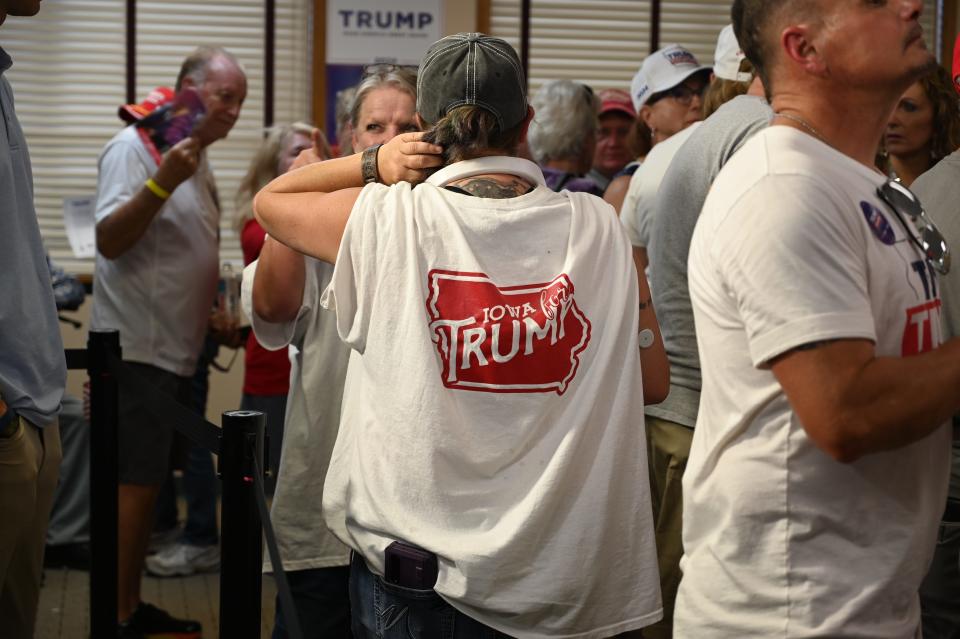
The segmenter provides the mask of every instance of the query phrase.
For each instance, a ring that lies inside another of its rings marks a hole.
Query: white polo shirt
[[[204,153],[194,175],[178,186],[151,222],[143,236],[127,251],[112,261],[97,253],[91,326],[96,329],[119,329],[124,360],[149,364],[181,376],[193,376],[211,312],[219,273],[218,237],[219,211],[213,178]],[[134,196],[157,170],[157,165],[141,141],[134,127],[130,126],[120,131],[106,146],[100,156],[95,220],[102,221]]]

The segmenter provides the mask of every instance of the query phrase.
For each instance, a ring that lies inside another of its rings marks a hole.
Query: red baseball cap
[[[598,116],[613,112],[621,112],[632,118],[636,118],[636,113],[629,92],[619,89],[603,89],[598,94],[601,104]]]
[[[153,89],[141,103],[123,105],[118,108],[118,117],[128,123],[133,123],[142,119],[158,108],[172,101],[175,95],[174,91],[171,87],[162,86]]]

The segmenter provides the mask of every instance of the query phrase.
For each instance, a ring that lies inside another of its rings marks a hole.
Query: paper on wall
[[[95,217],[94,213],[95,201],[95,196],[76,196],[64,198],[63,208],[66,233],[74,256],[78,258],[90,258],[95,256],[96,247],[95,232]]]

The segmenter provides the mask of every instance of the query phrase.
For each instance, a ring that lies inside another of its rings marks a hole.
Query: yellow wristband
[[[169,200],[171,193],[162,187],[152,178],[148,178],[145,182],[145,186],[157,197],[162,200]]]

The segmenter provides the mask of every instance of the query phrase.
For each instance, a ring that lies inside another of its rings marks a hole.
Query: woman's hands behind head
[[[377,161],[380,182],[389,185],[404,181],[414,184],[422,182],[439,167],[443,164],[443,147],[423,141],[424,132],[412,132],[396,136],[379,149]]]

